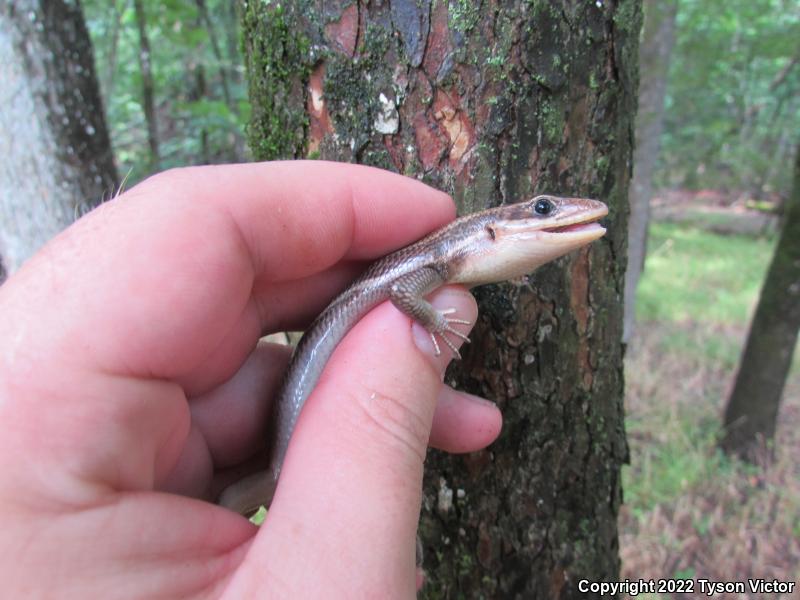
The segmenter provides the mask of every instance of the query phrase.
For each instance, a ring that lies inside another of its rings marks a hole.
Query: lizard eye
[[[546,199],[539,199],[534,206],[534,212],[538,215],[542,216],[546,216],[550,214],[553,210],[554,206],[552,202]]]

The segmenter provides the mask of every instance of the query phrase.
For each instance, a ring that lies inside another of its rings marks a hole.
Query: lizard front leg
[[[441,274],[435,269],[428,267],[423,268],[406,274],[400,277],[391,284],[389,292],[391,301],[397,308],[423,325],[430,334],[434,349],[437,356],[441,353],[436,337],[437,333],[457,358],[461,357],[458,350],[446,334],[453,334],[468,343],[469,339],[466,335],[456,329],[451,325],[456,324],[471,325],[470,321],[446,317],[456,309],[437,310],[423,297],[428,293],[443,285],[445,281]]]

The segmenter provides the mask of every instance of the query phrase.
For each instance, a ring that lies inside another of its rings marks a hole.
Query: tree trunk
[[[72,222],[82,212],[112,195],[117,185],[117,178],[94,68],[91,45],[79,3],[60,0],[0,0],[0,157],[0,255],[9,275],[49,239]]]
[[[228,82],[227,64],[222,54],[219,43],[215,24],[210,15],[206,4],[206,0],[195,0],[200,19],[198,29],[205,26],[216,62],[220,80],[220,85],[223,92],[223,98],[226,105],[232,113],[236,114],[238,107],[233,103]]]
[[[453,194],[462,213],[528,198],[539,192],[597,197],[610,203],[609,231],[603,240],[520,281],[477,289],[481,313],[463,361],[448,374],[449,382],[498,402],[505,415],[504,434],[488,451],[457,457],[431,452],[427,462],[421,531],[426,550],[427,592],[432,597],[579,598],[578,581],[616,581],[619,567],[616,516],[621,501],[620,466],[627,458],[622,405],[622,297],[627,229],[627,190],[631,161],[640,7],[638,0],[614,2],[474,3],[413,0],[367,3],[300,1],[285,3],[245,2],[243,18],[252,110],[250,141],[257,158],[318,157],[376,165],[420,178]]]
[[[208,91],[205,75],[205,69],[203,63],[197,63],[193,69],[194,81],[193,89],[189,96],[190,100],[195,101],[206,98]],[[200,164],[210,164],[212,161],[208,140],[208,130],[204,125],[200,130],[199,134],[200,138],[199,142],[200,150]]]
[[[736,380],[724,414],[725,435],[721,444],[725,451],[753,462],[764,455],[763,448],[774,436],[783,388],[790,368],[800,326],[800,145],[796,150],[793,190],[785,209],[785,220],[775,252],[764,283],[741,360]]]
[[[160,162],[160,146],[155,105],[155,86],[152,73],[150,56],[151,56],[146,17],[142,0],[134,0],[134,5],[139,37],[140,47],[138,56],[142,81],[142,92],[143,108],[146,122],[148,142],[150,149],[150,171],[158,170]]]
[[[105,67],[105,77],[101,79],[103,82],[102,89],[106,98],[112,98],[115,90],[115,79],[117,71],[117,56],[119,47],[123,16],[126,9],[126,0],[113,0],[108,8],[107,20],[111,22],[111,33],[109,43],[108,57]]]
[[[675,24],[678,5],[678,0],[645,0],[643,34],[639,50],[640,76],[638,109],[636,118],[634,168],[629,193],[630,212],[628,242],[628,262],[625,280],[625,309],[623,341],[628,343],[635,327],[635,307],[636,293],[646,254],[653,174],[658,157],[663,126],[664,105],[670,58],[675,41]]]

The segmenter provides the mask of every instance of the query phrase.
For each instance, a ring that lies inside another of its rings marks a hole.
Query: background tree
[[[46,241],[70,223],[86,208],[112,195],[117,185],[117,178],[94,68],[91,45],[79,3],[60,0],[0,0],[0,106],[0,155],[0,255],[10,274]]]
[[[726,408],[724,418],[725,435],[721,446],[729,453],[734,453],[753,462],[763,455],[763,445],[774,437],[780,404],[787,375],[791,366],[800,326],[800,144],[795,157],[793,194],[786,206],[785,220],[773,258],[764,283],[745,347],[734,387]]]
[[[677,21],[677,39],[670,70],[661,163],[656,177],[662,187],[681,186],[696,189],[711,188],[761,195],[783,190],[787,196],[791,186],[791,171],[782,167],[789,162],[800,117],[800,14],[797,3],[791,0],[681,0]]]
[[[490,9],[482,3],[400,0],[389,3],[316,2],[244,3],[244,39],[252,109],[250,144],[258,158],[318,157],[377,165],[417,177],[454,194],[462,213],[546,192],[599,197],[611,204],[608,237],[572,257],[540,270],[533,278],[480,290],[481,316],[464,360],[447,380],[497,401],[505,413],[505,433],[490,450],[466,457],[429,456],[421,530],[427,550],[428,592],[434,597],[580,597],[577,580],[615,580],[618,575],[616,516],[621,501],[620,468],[627,455],[622,419],[622,291],[640,11],[639,2],[510,2]]]
[[[158,126],[155,103],[155,88],[151,66],[151,53],[146,14],[143,0],[134,0],[134,4],[139,40],[139,50],[138,55],[142,89],[142,101],[147,129],[147,136],[150,152],[149,168],[153,171],[157,171],[160,163],[160,145],[158,131]]]
[[[209,163],[239,162],[248,158],[244,142],[244,123],[249,114],[243,73],[236,3],[228,0],[196,0],[192,2],[163,2],[159,0],[137,0],[146,16],[146,32],[152,46],[148,56],[152,89],[152,116],[148,121],[157,123],[157,137],[160,168]],[[133,0],[83,0],[88,25],[92,33],[103,95],[106,100],[112,137],[121,172],[125,173],[127,184],[132,184],[152,173],[147,110],[143,95],[143,73],[139,63],[140,45],[137,14]]]
[[[646,255],[648,225],[650,217],[650,202],[653,190],[653,176],[659,152],[670,58],[675,39],[675,23],[679,0],[644,0],[644,21],[639,52],[640,76],[635,135],[634,166],[629,193],[630,212],[628,244],[628,262],[625,280],[625,312],[623,334],[623,341],[627,343],[632,335],[635,323],[635,308],[636,291]]]

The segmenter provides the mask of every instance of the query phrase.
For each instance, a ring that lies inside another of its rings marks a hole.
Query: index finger
[[[268,163],[213,166],[169,171],[151,178],[129,193],[148,192],[151,185],[169,188],[173,200],[185,199],[192,205],[227,213],[243,237],[257,273],[273,281],[300,278],[319,271],[343,259],[373,259],[416,239],[453,218],[454,206],[449,196],[410,178],[366,166],[320,161],[282,161]]]
[[[190,371],[223,346],[235,362],[251,348],[267,316],[260,313],[254,291],[259,280],[278,281],[311,276],[345,259],[376,257],[413,240],[453,217],[453,202],[444,194],[411,179],[369,167],[310,161],[183,168],[157,175],[78,221],[6,283],[5,292],[14,293],[15,299],[7,308],[11,316],[37,315],[36,330],[47,332],[48,349],[74,360],[86,360],[110,371],[170,378]],[[7,336],[24,344],[25,335]],[[85,348],[87,353],[75,355],[74,348]]]

